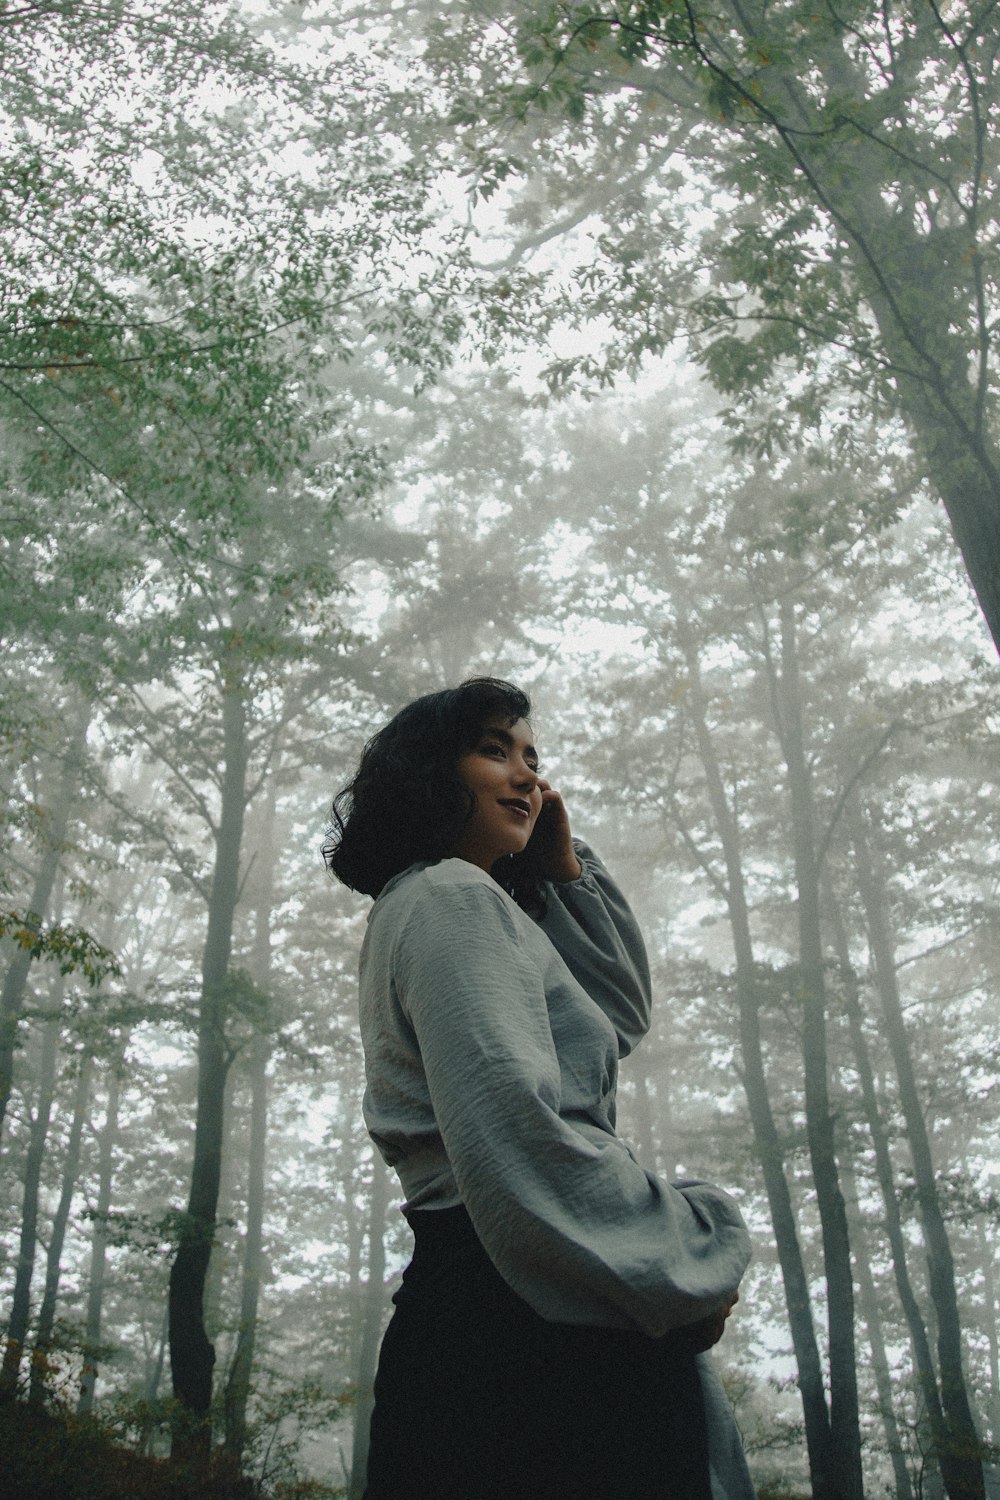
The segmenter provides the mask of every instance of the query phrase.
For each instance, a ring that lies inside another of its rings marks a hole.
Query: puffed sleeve
[[[616,1030],[621,1058],[627,1056],[650,1029],[651,987],[649,966],[642,934],[626,899],[601,861],[584,841],[574,840],[574,847],[583,869],[579,878],[569,883],[546,883],[547,911],[538,923],[587,994],[599,1005]]]
[[[549,1023],[542,971],[506,897],[487,880],[429,890],[414,905],[396,935],[392,966],[397,1000],[417,1039],[435,1119],[461,1196],[483,1245],[510,1287],[551,1321],[637,1329],[654,1337],[715,1312],[730,1300],[749,1258],[749,1241],[737,1206],[722,1190],[701,1186],[691,1192],[664,1185],[641,1168],[614,1135],[589,1136],[559,1117],[560,1070]]]

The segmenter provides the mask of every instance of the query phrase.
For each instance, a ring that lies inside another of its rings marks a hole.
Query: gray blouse
[[[482,870],[459,858],[410,868],[388,884],[372,908],[361,958],[360,1013],[368,1082],[363,1111],[371,1136],[399,1176],[409,1209],[445,1208],[463,1202],[483,1245],[508,1284],[542,1316],[552,1321],[634,1329],[655,1337],[727,1306],[750,1257],[749,1239],[736,1203],[721,1189],[702,1183],[665,1184],[643,1169],[614,1130],[618,1062],[649,1029],[650,977],[640,932],[623,895],[586,845],[576,845],[585,873],[575,882],[547,886],[548,912],[534,921]]]
[[[618,1062],[646,1035],[650,1016],[650,978],[642,937],[628,904],[605,868],[585,844],[574,841],[584,872],[575,882],[546,885],[548,911],[538,922],[524,913],[486,873],[460,858],[412,866],[387,884],[371,910],[361,958],[360,1015],[367,1074],[364,1115],[373,1140],[400,1178],[409,1209],[465,1205],[485,1249],[508,1284],[542,1316],[552,1321],[636,1329],[655,1337],[727,1306],[749,1260],[750,1242],[737,1205],[723,1190],[697,1181],[667,1185],[643,1169],[614,1130]],[[709,1359],[698,1359],[706,1408],[713,1500],[755,1500],[732,1411]]]

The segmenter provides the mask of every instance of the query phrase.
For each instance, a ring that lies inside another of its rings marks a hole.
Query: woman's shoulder
[[[417,863],[400,872],[386,884],[369,913],[369,925],[390,923],[395,926],[408,919],[415,910],[445,909],[452,904],[462,904],[466,901],[488,904],[495,900],[503,904],[515,905],[492,877],[480,868],[461,858],[449,858],[438,861]]]
[[[435,862],[412,865],[388,882],[369,913],[368,938],[379,943],[389,942],[394,949],[440,940],[451,931],[460,930],[467,935],[472,928],[481,936],[495,928],[501,928],[513,937],[524,925],[533,926],[503,889],[482,869],[460,858],[448,858]]]
[[[464,859],[452,857],[425,866],[421,872],[429,886],[435,889],[464,888],[479,886],[498,891],[501,889],[486,871]]]

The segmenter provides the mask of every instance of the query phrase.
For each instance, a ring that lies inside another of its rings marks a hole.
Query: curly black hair
[[[485,726],[501,719],[509,726],[530,716],[530,698],[512,683],[489,677],[467,679],[460,686],[426,695],[408,704],[365,745],[355,778],[334,798],[331,827],[322,849],[327,868],[348,888],[376,897],[391,878],[417,861],[435,861],[450,857],[462,828],[475,811],[475,797],[456,777],[457,760],[472,750]],[[541,881],[526,854],[505,857],[493,868],[492,875],[525,910],[537,913],[545,910]]]

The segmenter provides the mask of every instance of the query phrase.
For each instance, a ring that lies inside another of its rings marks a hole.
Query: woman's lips
[[[529,804],[520,800],[512,799],[500,799],[500,805],[505,807],[526,819],[530,817],[530,808]]]

